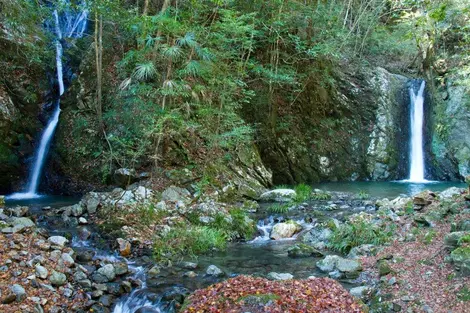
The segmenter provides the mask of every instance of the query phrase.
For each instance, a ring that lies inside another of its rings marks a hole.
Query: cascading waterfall
[[[424,111],[424,97],[425,81],[422,81],[418,93],[415,93],[413,86],[410,87],[411,111],[411,137],[410,166],[410,173],[408,181],[417,183],[428,182],[424,177],[424,160],[423,137]]]
[[[63,94],[65,90],[64,82],[63,55],[64,45],[63,38],[81,38],[85,32],[87,24],[88,12],[85,8],[79,12],[69,9],[60,14],[57,10],[53,10],[54,34],[55,32],[56,64],[57,78],[59,90],[59,94],[57,98],[54,111],[41,137],[40,143],[35,154],[35,158],[28,183],[27,192],[16,193],[9,196],[10,199],[28,199],[40,197],[37,191],[45,161],[48,154],[50,144],[59,121],[60,109],[60,98]]]

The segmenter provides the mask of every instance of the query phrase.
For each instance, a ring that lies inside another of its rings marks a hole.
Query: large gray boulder
[[[290,238],[302,230],[302,228],[298,223],[294,222],[287,222],[285,223],[279,223],[274,225],[271,232],[270,237],[271,239],[276,240],[288,238]]]
[[[133,169],[123,168],[119,168],[121,169],[117,169],[114,173],[114,181],[118,186],[125,187],[132,184],[138,180],[139,178],[135,170]]]
[[[290,280],[294,278],[294,277],[292,274],[288,273],[282,273],[270,272],[269,274],[268,272],[267,278],[273,280]]]
[[[277,189],[269,191],[268,191],[262,194],[261,193],[260,199],[261,201],[270,202],[289,202],[293,200],[296,196],[296,192],[292,189]]]
[[[162,194],[162,200],[165,201],[171,201],[176,202],[181,201],[187,204],[190,200],[191,195],[188,190],[179,187],[173,186],[171,186],[164,190]]]

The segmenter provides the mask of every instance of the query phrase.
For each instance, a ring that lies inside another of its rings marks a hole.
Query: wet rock
[[[18,302],[22,302],[27,297],[25,289],[20,285],[19,284],[15,284],[10,288],[15,297],[16,301]]]
[[[329,255],[324,258],[324,259],[317,262],[316,265],[322,272],[328,273],[333,271],[336,267],[336,265],[340,257],[335,255]]]
[[[112,264],[108,264],[98,269],[97,272],[100,275],[104,276],[107,280],[107,281],[111,281],[115,279],[116,275],[115,269],[113,265]]]
[[[149,270],[148,275],[150,277],[157,277],[160,272],[160,267],[158,266],[154,266]]]
[[[120,238],[118,238],[117,241],[119,252],[121,256],[126,257],[130,255],[131,253],[131,246],[130,242],[124,239]]]
[[[140,308],[136,311],[134,312],[137,313],[159,313],[162,311],[153,308],[151,307],[143,307],[141,308]]]
[[[81,203],[80,203],[70,206],[71,215],[75,217],[80,217],[84,212],[85,211],[84,207],[82,207]]]
[[[182,262],[178,265],[182,268],[187,269],[195,269],[199,266],[198,265],[197,263],[189,262]]]
[[[36,276],[42,279],[46,279],[49,273],[47,269],[44,267],[40,265],[36,265],[35,270],[35,272]]]
[[[15,206],[17,207],[10,208],[6,208],[4,209],[7,214],[11,216],[19,217],[23,217],[28,215],[29,211],[29,208],[25,206]]]
[[[104,295],[99,298],[99,302],[104,306],[107,307],[111,307],[113,304],[115,300],[115,297],[111,295]]]
[[[224,272],[216,266],[214,265],[210,265],[206,270],[206,275],[217,277],[224,276]]]
[[[331,237],[333,233],[329,228],[326,228],[316,227],[305,233],[302,237],[302,241],[318,249],[324,249],[326,248],[326,244]]]
[[[362,271],[362,266],[360,262],[356,260],[349,259],[339,258],[336,264],[336,268],[341,272],[346,273],[355,273],[361,271]]]
[[[62,286],[66,284],[67,279],[65,274],[55,271],[53,271],[49,278],[50,283],[54,286]]]
[[[129,271],[127,262],[117,262],[119,263],[114,263],[115,272],[117,276],[120,276],[128,273],[128,271]]]
[[[110,294],[118,296],[122,294],[123,292],[122,287],[121,289],[121,284],[117,283],[108,283],[106,284],[107,288],[107,292]]]
[[[68,244],[69,240],[62,236],[52,236],[48,238],[48,241],[52,244],[60,247],[64,247],[67,242]]]
[[[63,253],[61,256],[61,259],[63,263],[66,267],[72,267],[75,263],[75,262],[72,257],[68,254],[67,253]]]
[[[324,255],[323,253],[308,245],[304,244],[296,244],[295,246],[291,247],[287,250],[288,254],[289,257],[294,258],[316,257],[323,257]]]
[[[83,206],[87,208],[86,209],[89,214],[95,214],[100,203],[99,194],[95,192],[91,192],[87,194],[86,194],[82,200],[81,201]]]
[[[81,217],[78,219],[78,221],[80,225],[84,225],[88,224],[88,222],[85,218]]]
[[[288,273],[282,273],[270,272],[269,274],[268,272],[267,278],[273,280],[290,280],[294,278],[294,277],[292,274]]]
[[[261,201],[270,202],[289,202],[293,200],[296,196],[296,192],[294,190],[290,189],[275,189],[261,194],[260,199]]]
[[[108,308],[101,304],[93,304],[90,309],[90,312],[97,313],[108,313],[111,311]]]
[[[75,251],[76,255],[76,260],[79,262],[84,263],[92,261],[95,254],[95,252],[91,250],[78,250],[80,251]]]
[[[189,295],[189,290],[185,288],[181,287],[174,287],[162,294],[162,300],[168,302],[176,301],[176,302],[181,304],[183,303],[186,296]]]
[[[277,240],[291,237],[302,230],[302,228],[299,224],[295,222],[289,221],[290,222],[283,223],[279,223],[274,225],[270,235],[270,239]]]
[[[196,272],[192,271],[188,271],[188,272],[183,273],[183,277],[194,278],[198,276]]]

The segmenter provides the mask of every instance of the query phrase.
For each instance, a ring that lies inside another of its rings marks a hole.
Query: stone
[[[115,170],[113,178],[115,183],[123,188],[132,184],[138,180],[137,172],[133,169],[123,168],[122,168]]]
[[[9,304],[15,301],[16,299],[16,295],[14,294],[9,294],[5,296],[6,297],[1,298],[1,303],[4,304]]]
[[[217,277],[224,276],[224,272],[216,266],[214,265],[210,265],[206,270],[206,275],[211,276]]]
[[[44,267],[38,264],[35,268],[35,272],[36,276],[42,279],[46,279],[49,273],[47,269]]]
[[[69,240],[62,236],[52,236],[48,238],[48,241],[52,244],[60,247],[64,247],[67,242],[68,244]]]
[[[426,190],[418,194],[413,197],[413,204],[420,207],[426,206],[431,204],[436,197],[436,195],[432,192],[428,190]]]
[[[61,256],[61,260],[62,260],[64,265],[67,267],[72,267],[75,263],[74,259],[68,254],[67,253],[63,253]]]
[[[88,222],[85,218],[81,217],[78,219],[78,221],[80,225],[84,225],[88,224]]]
[[[462,194],[465,190],[466,189],[455,187],[451,187],[447,189],[438,194],[440,200],[449,200],[453,198],[455,196]]]
[[[363,245],[356,247],[352,248],[349,253],[347,257],[350,259],[356,259],[362,256],[368,256],[372,255],[375,251],[376,249],[375,245],[371,244],[363,244]]]
[[[111,281],[115,279],[116,275],[115,269],[113,265],[111,264],[106,264],[106,265],[102,267],[97,270],[97,273],[105,277],[106,277],[107,281]]]
[[[294,277],[292,274],[288,273],[282,273],[270,272],[269,274],[268,272],[267,278],[273,280],[290,280],[294,278]]]
[[[301,244],[296,244],[295,246],[291,247],[287,250],[288,254],[289,257],[294,258],[316,257],[323,257],[324,255],[323,253],[308,245],[300,243]]]
[[[460,247],[451,252],[450,256],[453,263],[456,268],[460,273],[463,276],[470,276],[470,247],[466,246],[462,247]]]
[[[72,216],[77,217],[81,216],[84,212],[86,210],[82,207],[81,203],[77,203],[77,204],[70,206],[71,214]]]
[[[378,262],[378,266],[379,274],[380,276],[384,276],[389,274],[393,272],[393,271],[389,264],[386,260],[381,260]]]
[[[127,262],[117,262],[119,263],[114,263],[115,272],[117,276],[120,276],[128,273],[129,271],[128,265]]]
[[[185,203],[188,203],[190,199],[191,195],[188,190],[174,186],[169,187],[163,191],[162,196],[162,200],[165,201],[171,201],[176,202],[181,201]]]
[[[181,268],[188,269],[192,270],[197,268],[198,266],[198,264],[197,263],[189,262],[181,262],[179,265]]]
[[[124,239],[120,238],[118,238],[117,241],[119,249],[119,252],[121,256],[126,257],[130,255],[131,253],[131,246],[130,242]]]
[[[194,278],[198,276],[196,272],[192,271],[188,271],[188,272],[183,273],[183,277]]]
[[[362,271],[362,266],[360,262],[356,260],[349,259],[339,258],[336,264],[336,268],[341,272],[346,273],[352,273]]]
[[[17,303],[18,302],[22,302],[27,297],[25,289],[22,286],[18,284],[13,284],[15,285],[12,285],[10,289],[11,289],[12,293],[15,295]]]
[[[86,194],[84,198],[81,200],[82,204],[86,207],[86,209],[89,214],[95,214],[100,203],[99,194],[95,192],[91,192],[87,194]]]
[[[336,267],[338,261],[341,257],[334,255],[329,255],[324,258],[324,259],[317,262],[316,261],[316,266],[323,272],[328,273],[333,271]]]
[[[284,223],[279,223],[274,225],[271,232],[270,237],[271,239],[276,240],[287,238],[290,238],[295,234],[301,231],[303,229],[302,228],[298,223],[294,222],[286,222]]]
[[[289,202],[293,200],[296,196],[296,194],[295,190],[291,189],[276,189],[264,193],[260,195],[260,200],[266,202]]]
[[[15,206],[17,207],[9,208],[5,208],[5,211],[8,215],[18,217],[22,217],[26,216],[29,212],[29,208],[25,206]]]
[[[50,283],[54,286],[62,286],[66,284],[67,280],[66,275],[62,273],[55,271],[53,271],[49,278]]]
[[[157,277],[158,274],[160,274],[160,267],[156,265],[157,266],[153,266],[148,272],[148,275],[151,277]]]
[[[371,287],[367,286],[358,286],[360,287],[355,287],[350,289],[350,291],[351,295],[357,298],[362,300],[366,300],[370,296],[372,289]]]

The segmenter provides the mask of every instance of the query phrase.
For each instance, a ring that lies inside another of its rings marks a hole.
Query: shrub
[[[331,249],[345,253],[349,252],[353,248],[365,244],[369,244],[380,245],[389,242],[393,234],[394,226],[390,224],[386,227],[374,223],[367,217],[360,215],[346,223],[341,225],[333,230],[333,234],[329,242],[329,246]]]
[[[300,184],[295,187],[296,196],[294,200],[296,201],[294,202],[302,202],[310,200],[312,197],[312,187],[308,185],[304,184]]]
[[[288,204],[282,204],[276,203],[268,208],[268,210],[270,213],[277,214],[284,214],[288,212],[290,207]]]
[[[360,190],[357,196],[358,198],[358,199],[362,200],[366,200],[370,198],[370,195],[364,190]]]
[[[329,193],[322,191],[318,192],[316,192],[312,195],[311,199],[319,201],[320,200],[327,200],[331,199],[331,195]]]
[[[155,240],[154,247],[154,254],[157,259],[171,259],[180,256],[188,255],[193,256],[206,253],[212,250],[224,250],[226,247],[226,238],[222,231],[205,226],[189,226],[185,224],[179,224],[163,235],[159,238]]]

